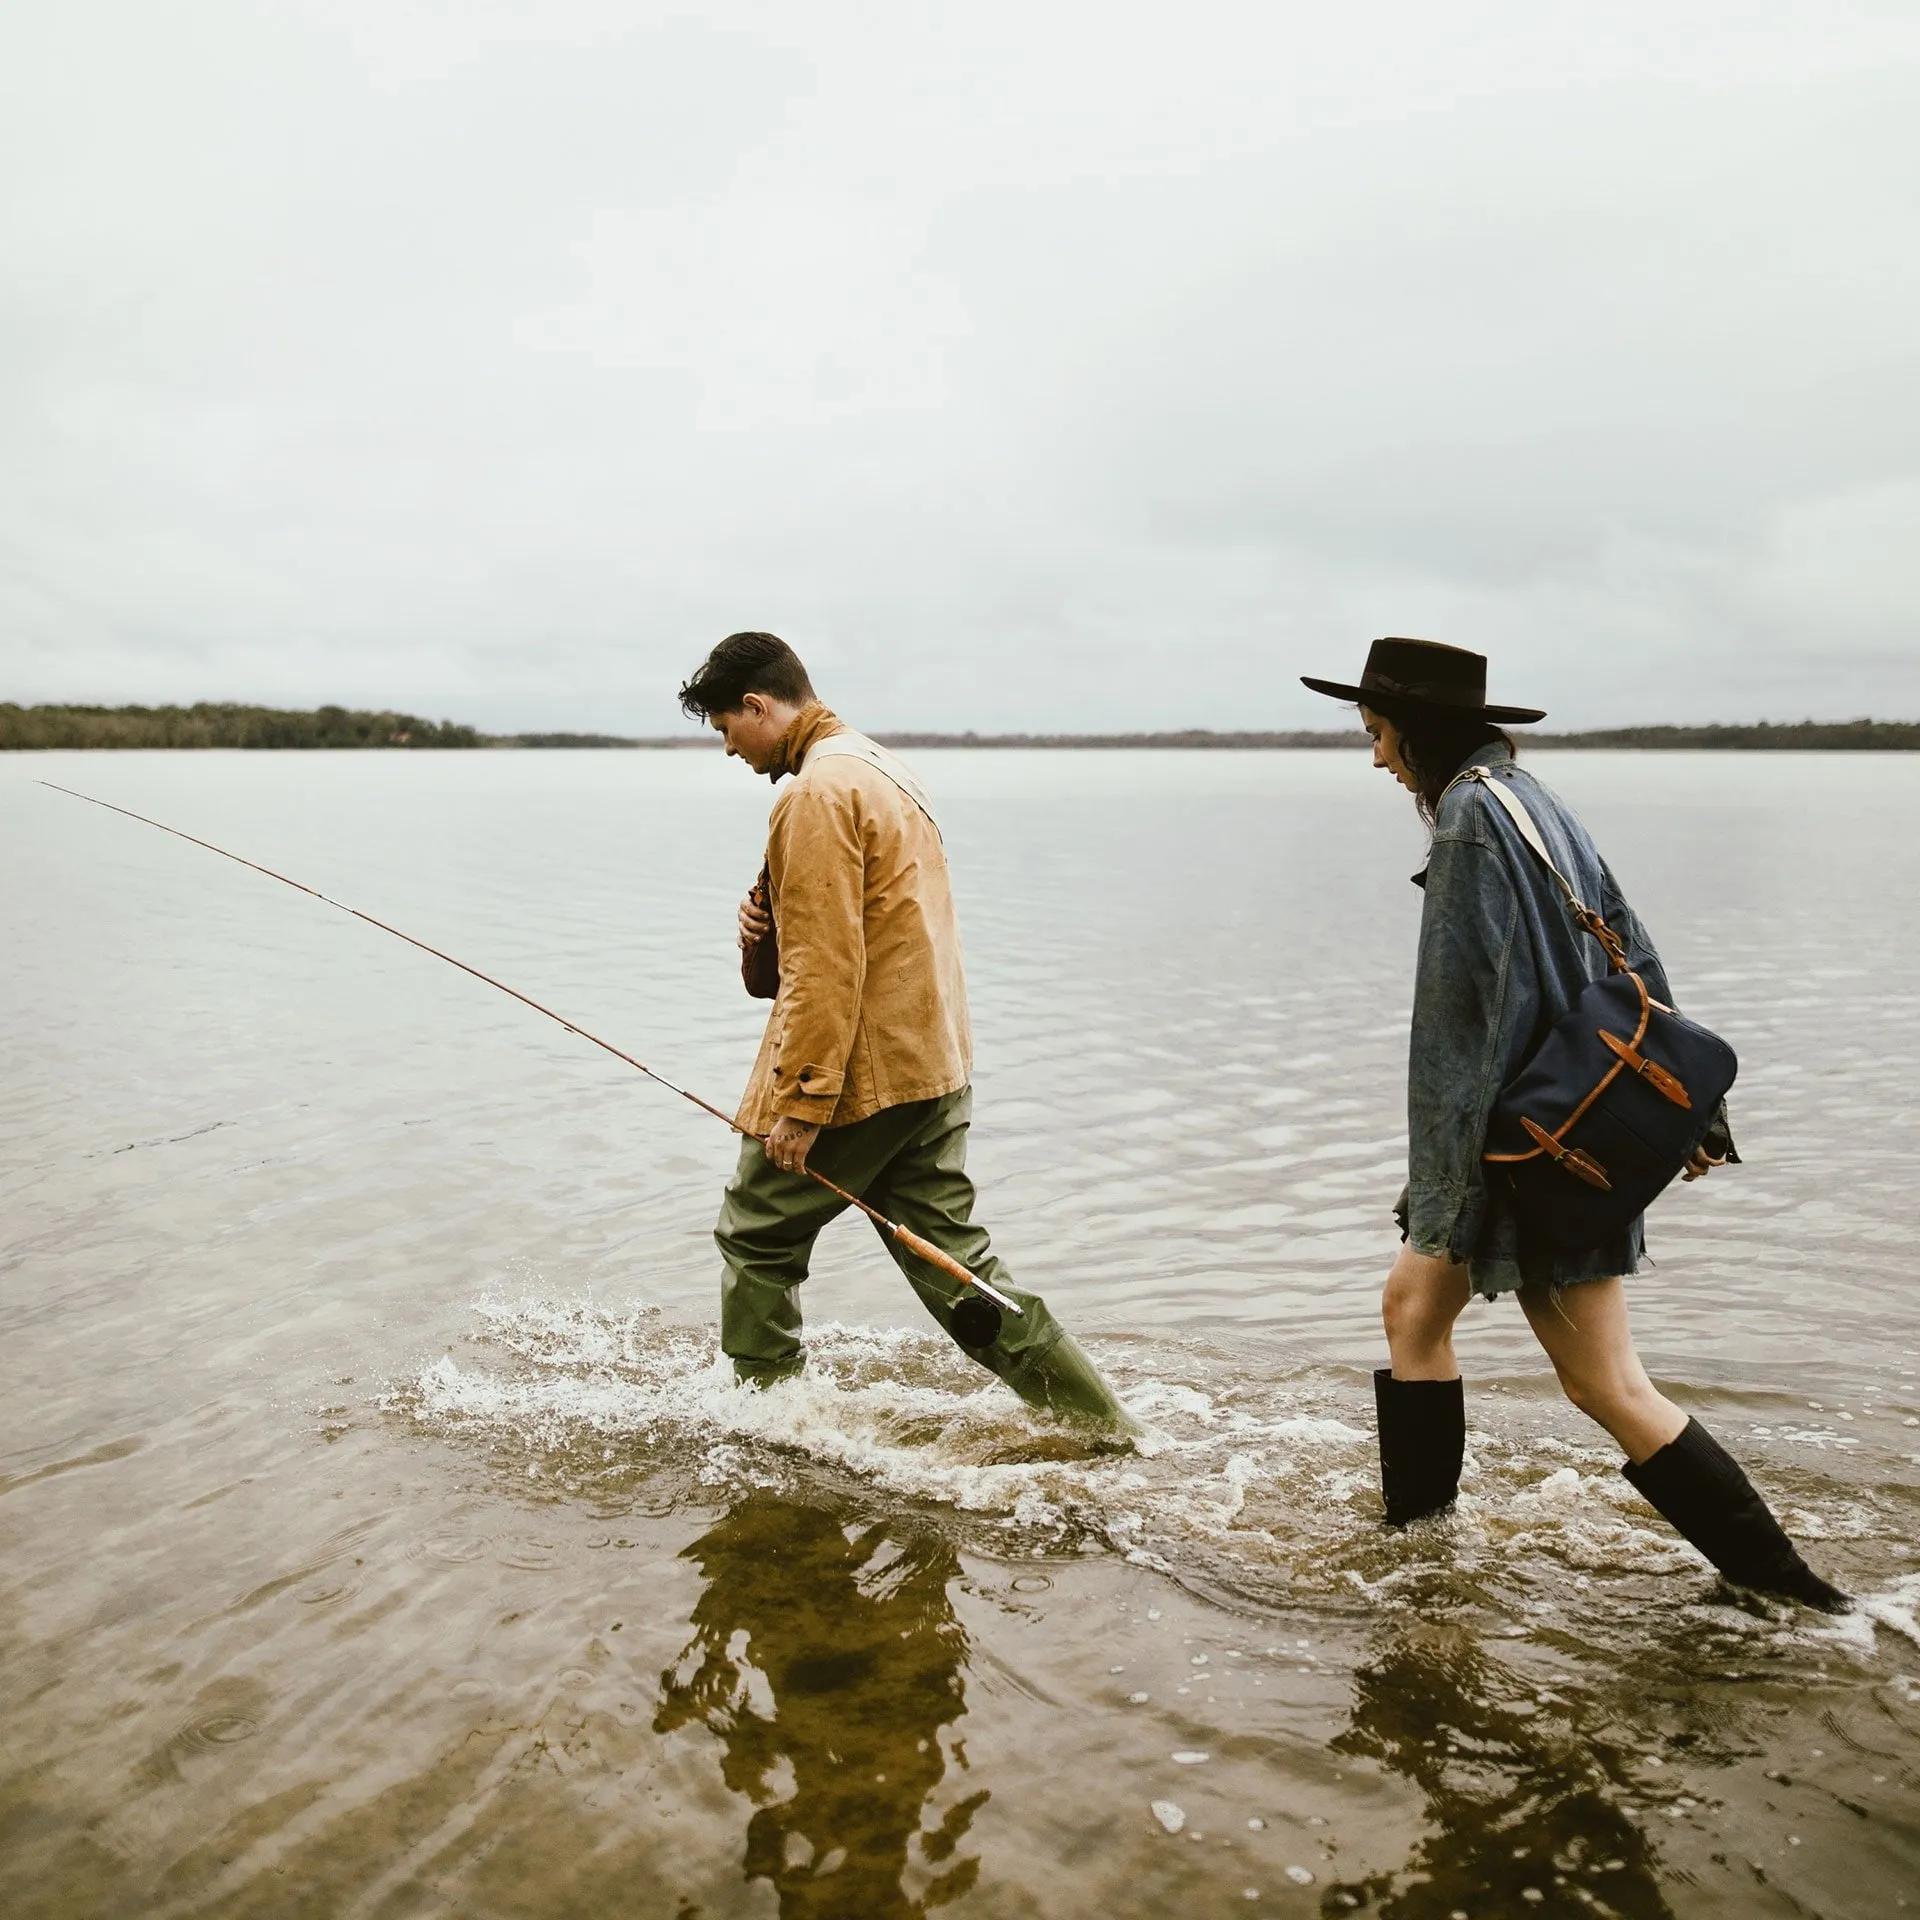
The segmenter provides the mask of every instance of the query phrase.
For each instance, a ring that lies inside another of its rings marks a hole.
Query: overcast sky
[[[1563,724],[1920,714],[1920,0],[1163,4],[569,0],[45,0],[0,14],[0,699],[388,704],[498,727],[679,728],[672,689],[723,632],[770,626],[800,647],[828,699],[865,725],[1000,729],[1334,724],[1298,672],[1353,673],[1375,633],[1426,634],[1490,653],[1496,698],[1545,704]]]

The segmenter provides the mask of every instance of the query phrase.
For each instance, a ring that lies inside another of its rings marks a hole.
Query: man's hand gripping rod
[[[367,913],[331,898],[318,890],[197,837],[133,811],[44,780],[44,786],[166,832],[306,894],[399,939],[506,994],[605,1051],[718,1120],[734,1132],[765,1142],[762,1136],[752,1135],[729,1115],[617,1047],[494,977]],[[869,1218],[884,1235],[949,1277],[984,1294],[1008,1312],[1020,1317],[1022,1310],[1018,1304],[918,1234],[891,1219],[809,1166],[802,1169],[805,1175]]]

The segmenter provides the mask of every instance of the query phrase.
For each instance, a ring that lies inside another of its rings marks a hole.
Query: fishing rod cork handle
[[[1017,1316],[1022,1316],[1022,1309],[998,1290],[980,1280],[949,1255],[918,1234],[898,1223],[891,1223],[892,1237],[908,1251],[973,1290],[982,1293]]]

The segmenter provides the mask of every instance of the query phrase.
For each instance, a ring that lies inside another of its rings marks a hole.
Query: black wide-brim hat
[[[1486,658],[1469,650],[1415,638],[1382,638],[1374,640],[1359,684],[1352,685],[1301,675],[1303,684],[1324,695],[1386,709],[1417,707],[1498,723],[1524,724],[1544,719],[1545,710],[1493,705],[1486,703]]]

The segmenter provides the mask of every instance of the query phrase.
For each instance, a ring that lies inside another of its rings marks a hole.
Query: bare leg
[[[1391,1377],[1398,1381],[1453,1381],[1460,1376],[1452,1340],[1452,1327],[1471,1296],[1467,1266],[1420,1253],[1403,1244],[1385,1283],[1381,1308],[1391,1357]]]
[[[1835,1613],[1848,1611],[1851,1600],[1808,1567],[1745,1474],[1698,1421],[1691,1420],[1654,1388],[1633,1348],[1622,1281],[1615,1278],[1552,1291],[1544,1288],[1523,1289],[1520,1301],[1570,1400],[1607,1430],[1628,1454],[1624,1475],[1729,1581]]]
[[[1557,1289],[1526,1287],[1518,1296],[1533,1330],[1550,1359],[1569,1401],[1605,1429],[1619,1443],[1632,1463],[1639,1466],[1683,1432],[1688,1417],[1653,1386],[1633,1346],[1623,1283],[1618,1277]]]
[[[1456,1497],[1464,1453],[1464,1392],[1452,1344],[1452,1326],[1471,1295],[1465,1267],[1403,1247],[1389,1274],[1381,1301],[1392,1365],[1374,1373],[1383,1496],[1389,1525],[1400,1526],[1446,1509]]]

